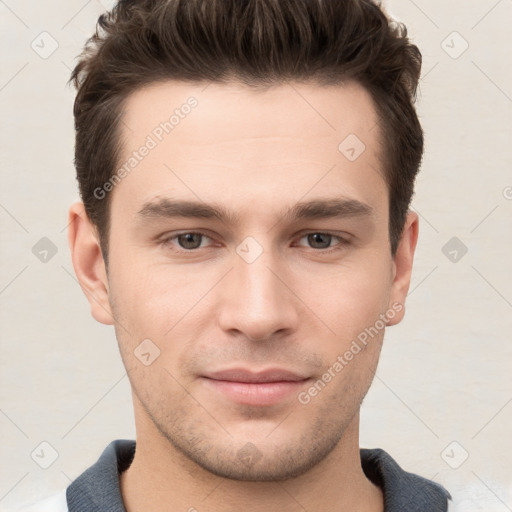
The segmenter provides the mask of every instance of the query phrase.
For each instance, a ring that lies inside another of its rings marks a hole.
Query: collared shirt
[[[135,454],[135,440],[114,440],[107,446],[96,463],[85,471],[67,487],[66,491],[32,509],[27,509],[26,512],[34,511],[43,512],[47,510],[53,512],[125,512],[120,487],[119,475],[129,467]],[[447,512],[451,496],[441,485],[417,475],[404,471],[391,456],[381,449],[360,449],[362,469],[370,480],[381,488],[384,496],[385,512]]]

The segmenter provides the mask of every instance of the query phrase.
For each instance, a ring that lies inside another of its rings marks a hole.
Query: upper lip
[[[252,383],[263,383],[289,381],[293,382],[306,380],[308,378],[288,370],[276,368],[269,369],[258,371],[252,371],[240,368],[231,369],[213,372],[206,374],[205,377],[210,379],[235,382]]]

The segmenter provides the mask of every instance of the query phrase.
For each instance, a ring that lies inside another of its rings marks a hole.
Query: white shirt
[[[42,500],[32,504],[26,505],[22,508],[17,511],[20,512],[68,512],[67,502],[66,497],[66,489],[62,489],[59,493],[50,496]]]

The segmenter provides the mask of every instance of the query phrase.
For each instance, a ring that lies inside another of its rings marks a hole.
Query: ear
[[[410,210],[407,215],[406,220],[396,253],[393,259],[393,279],[390,296],[390,301],[388,307],[393,309],[396,313],[393,318],[389,318],[387,324],[389,326],[397,324],[402,320],[405,314],[405,301],[409,289],[414,255],[418,237],[419,225],[418,215]]]
[[[98,322],[109,325],[113,325],[114,321],[108,298],[109,290],[105,265],[99,242],[97,231],[85,212],[85,208],[83,202],[76,202],[69,209],[68,241],[71,252],[73,265],[78,281],[90,304],[92,315]]]

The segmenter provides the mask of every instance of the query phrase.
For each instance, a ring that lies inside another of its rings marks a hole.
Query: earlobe
[[[393,261],[394,273],[390,296],[389,308],[393,309],[396,314],[387,323],[388,326],[397,324],[403,319],[405,312],[405,301],[409,289],[412,271],[413,259],[418,238],[419,226],[419,221],[418,216],[415,212],[409,211],[406,220],[395,256]]]
[[[73,265],[78,281],[90,304],[92,315],[98,322],[109,325],[113,325],[114,321],[110,306],[108,294],[108,283],[105,266],[96,230],[86,214],[83,202],[76,202],[69,209],[68,241],[71,252]]]

